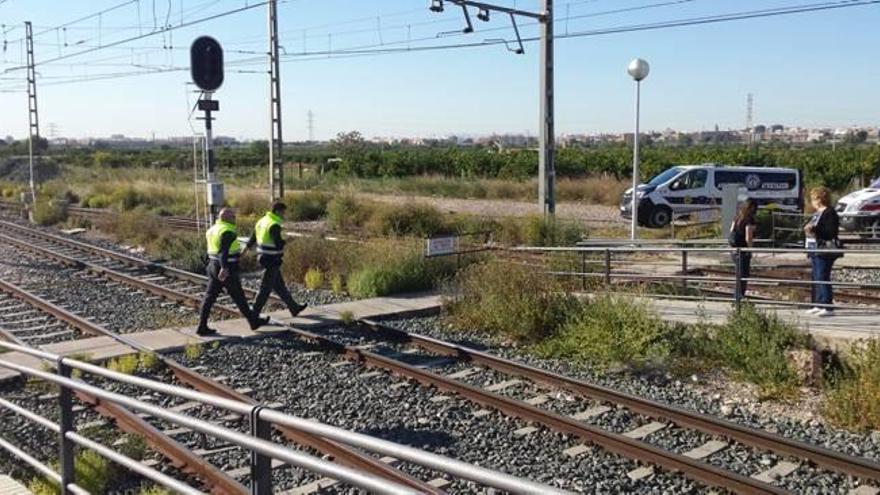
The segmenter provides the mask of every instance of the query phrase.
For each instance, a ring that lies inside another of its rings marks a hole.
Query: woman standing
[[[757,204],[754,199],[748,198],[740,208],[731,226],[729,236],[730,246],[734,248],[752,248],[754,242],[756,227],[756,220]],[[741,252],[737,256],[737,252],[733,252],[731,256],[741,278],[749,278],[752,256],[752,252]],[[747,281],[740,281],[735,290],[740,299],[745,296],[747,285]]]
[[[839,218],[837,213],[833,208],[829,207],[831,203],[830,190],[825,187],[819,187],[812,189],[810,196],[812,205],[816,211],[804,228],[806,236],[806,246],[807,250],[840,249],[841,245],[839,238]],[[812,280],[819,283],[813,285],[813,292],[812,303],[819,305],[806,312],[819,317],[826,317],[833,316],[833,292],[831,283],[831,272],[834,261],[843,255],[839,253],[809,253],[812,265]]]

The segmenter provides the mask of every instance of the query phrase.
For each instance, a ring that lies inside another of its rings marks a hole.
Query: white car
[[[839,215],[841,224],[844,229],[860,233],[863,237],[880,238],[880,179],[876,179],[868,188],[862,189],[849,194],[840,199],[835,207]]]

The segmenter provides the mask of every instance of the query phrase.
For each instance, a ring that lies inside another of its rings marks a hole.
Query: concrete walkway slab
[[[776,314],[782,319],[811,334],[820,347],[836,350],[846,350],[856,341],[872,338],[880,338],[880,310],[858,310],[850,309],[836,310],[833,317],[822,318],[806,314],[805,309],[759,305],[760,310]],[[703,323],[720,324],[725,322],[733,307],[731,303],[712,301],[684,300],[643,298],[663,318],[668,321],[689,324]]]
[[[284,323],[301,329],[313,331],[339,324],[343,315],[350,312],[357,319],[415,314],[439,309],[442,297],[433,293],[420,293],[410,295],[390,296],[307,308],[300,316],[292,319],[287,311],[273,312],[270,316]],[[178,350],[190,344],[203,343],[227,339],[246,339],[260,337],[269,333],[286,331],[284,327],[271,325],[264,326],[256,331],[251,330],[245,319],[233,319],[212,323],[219,336],[206,338],[195,335],[196,327],[177,327],[124,335],[129,339],[157,352]],[[104,360],[135,352],[133,348],[104,336],[89,338],[43,346],[42,350],[61,355],[81,355],[90,360]],[[0,354],[0,359],[36,369],[41,369],[43,361],[22,353],[11,352]],[[18,372],[0,367],[0,383],[20,376]]]

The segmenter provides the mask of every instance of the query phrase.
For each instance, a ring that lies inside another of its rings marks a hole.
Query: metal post
[[[541,75],[540,82],[541,102],[540,106],[541,120],[539,139],[539,205],[546,216],[555,216],[555,137],[554,114],[554,52],[553,29],[553,0],[543,0],[543,15],[540,28],[541,40]]]
[[[636,240],[638,235],[637,231],[638,221],[638,199],[637,188],[639,184],[639,169],[640,117],[640,89],[641,81],[636,81],[636,88],[635,117],[635,130],[633,138],[633,166],[632,189],[632,199],[631,212],[632,216],[631,225],[631,239]]]
[[[28,94],[29,128],[28,144],[29,152],[29,175],[30,201],[32,205],[36,203],[35,178],[34,175],[34,140],[39,141],[39,125],[36,86],[36,78],[33,41],[32,25],[29,21],[25,22],[26,34],[27,68],[27,88]]]
[[[610,287],[611,283],[611,253],[610,249],[605,248],[605,284],[606,288]]]
[[[681,269],[683,277],[682,282],[682,289],[686,291],[688,284],[688,254],[687,250],[683,249],[682,252],[681,265]]]
[[[586,251],[582,251],[582,290],[586,292],[587,286],[586,271],[587,267],[586,260]]]
[[[272,491],[271,458],[251,450],[251,495],[271,495]],[[250,425],[251,435],[258,439],[269,441],[271,440],[271,425],[258,417],[263,407],[261,406],[255,406],[250,415]]]
[[[740,261],[742,254],[741,248],[737,248],[735,252],[736,256],[735,263],[735,289],[734,300],[736,312],[740,310],[742,297],[742,280],[741,265]]]
[[[207,169],[206,178],[206,196],[208,208],[209,224],[213,224],[216,220],[220,208],[223,202],[222,197],[222,193],[218,192],[222,186],[216,183],[215,164],[215,158],[213,142],[212,111],[212,91],[205,91],[203,100],[200,103],[200,108],[204,111],[205,129],[205,156]]]
[[[59,391],[58,402],[60,410],[59,423],[59,457],[61,481],[61,494],[66,495],[70,492],[68,487],[75,482],[74,443],[67,438],[66,433],[74,431],[74,425],[72,393],[70,389],[64,386],[59,386]],[[71,378],[71,368],[63,363],[63,358],[59,358],[56,362],[57,373],[64,378]]]
[[[277,0],[269,0],[268,5],[269,51],[270,118],[269,166],[270,201],[283,198],[284,192],[283,165],[283,148],[282,125],[280,68],[277,5]]]

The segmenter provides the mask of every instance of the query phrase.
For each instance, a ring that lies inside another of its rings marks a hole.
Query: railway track
[[[207,277],[159,263],[148,261],[129,255],[76,240],[71,238],[26,227],[12,222],[0,220],[0,225],[6,233],[0,235],[0,241],[7,243],[18,249],[38,255],[72,267],[83,269],[116,282],[126,284],[193,308],[198,308],[201,299],[192,297],[203,293]],[[218,300],[219,305],[227,305],[231,303],[231,299],[225,292]],[[270,309],[281,301],[273,294],[269,299]],[[245,294],[250,298],[255,297],[256,291],[244,287]]]
[[[586,443],[599,445],[609,451],[668,470],[682,473],[699,482],[743,493],[789,493],[772,482],[806,464],[812,464],[841,474],[875,482],[880,481],[880,465],[866,459],[849,456],[685,410],[675,408],[536,369],[460,346],[405,332],[371,322],[363,322],[371,331],[373,343],[363,336],[351,341],[351,336],[318,334],[288,327],[290,333],[358,363],[382,369],[458,395],[478,404],[579,438]],[[795,460],[781,462],[765,472],[744,474],[720,468],[702,460],[735,442],[761,451],[769,450]],[[523,384],[524,378],[534,384],[567,391],[594,402],[580,413],[564,414],[542,408],[541,393],[524,400],[505,396],[505,389]],[[643,440],[658,431],[684,427],[709,435],[712,439],[688,452],[676,453],[649,443]],[[608,404],[625,407],[652,420],[633,431],[614,432],[589,424],[589,420],[612,409]],[[95,268],[89,263],[83,268],[95,270],[114,279],[186,304],[195,304],[200,296],[170,289],[154,283],[160,281],[141,276],[121,277],[106,267]],[[496,373],[515,375],[519,378],[501,380],[487,390],[467,382],[468,377],[480,372],[473,367],[444,375],[433,370],[455,362],[472,363]],[[189,384],[209,387],[213,392],[233,397],[240,393],[223,387],[218,380],[191,377]],[[48,247],[26,246],[22,243],[21,249],[33,249],[62,262],[82,263],[65,254],[53,253]],[[425,354],[420,362],[412,364],[415,354],[406,351],[405,346],[418,346]],[[218,304],[218,310],[231,315],[236,314],[234,308]],[[52,238],[51,234],[31,234],[31,239]],[[569,455],[575,455],[587,447],[575,445]],[[19,232],[30,230],[13,224]],[[377,345],[383,346],[382,352],[373,348]]]
[[[250,475],[248,468],[235,468],[224,472],[211,463],[210,455],[225,454],[234,449],[227,445],[207,449],[191,448],[204,440],[198,436],[179,428],[163,429],[142,416],[135,415],[120,407],[86,394],[78,393],[79,399],[101,415],[112,421],[122,430],[140,436],[176,467],[199,478],[208,487],[230,494],[244,494],[249,492],[240,481]],[[386,478],[425,493],[439,494],[443,492],[433,486],[415,479],[393,468],[389,460],[378,460],[338,443],[289,427],[277,427],[280,434],[297,445],[311,449],[333,458],[339,463]],[[15,285],[0,281],[0,290],[12,299],[31,306],[35,312],[42,312],[44,318],[55,318],[85,335],[109,337],[131,347],[134,351],[153,354],[151,350],[49,302]],[[232,388],[222,383],[223,378],[211,378],[166,357],[156,356],[157,361],[179,382],[202,392],[258,406],[257,401],[246,395],[246,390]],[[240,426],[246,430],[246,418],[236,415],[210,416],[215,422],[230,427]],[[197,404],[177,401],[171,408],[179,413],[197,408]],[[190,433],[185,446],[173,438]],[[242,453],[239,460],[241,465],[246,465],[249,457]],[[19,339],[8,339],[13,343],[29,345]]]

